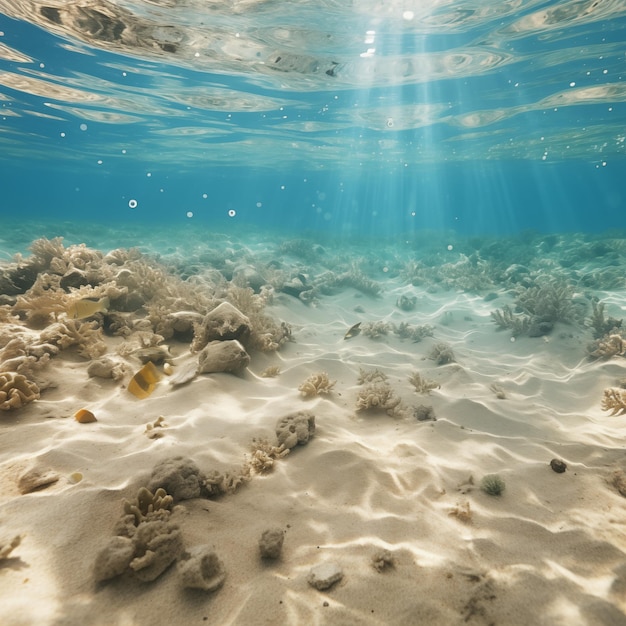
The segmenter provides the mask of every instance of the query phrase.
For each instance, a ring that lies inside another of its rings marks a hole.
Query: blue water
[[[164,6],[139,0],[52,9],[38,1],[0,0],[0,149],[1,215],[14,218],[140,224],[192,222],[231,230],[251,228],[296,232],[319,231],[337,236],[408,235],[426,230],[453,231],[463,235],[514,233],[530,229],[540,232],[599,232],[626,227],[623,177],[626,170],[626,10],[621,2],[434,3],[372,3],[250,2],[245,5],[193,2]]]

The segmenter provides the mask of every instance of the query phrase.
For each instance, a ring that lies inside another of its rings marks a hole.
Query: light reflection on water
[[[0,0],[0,146],[3,154],[21,158],[45,157],[54,138],[54,150],[68,159],[118,156],[130,141],[148,162],[167,163],[174,153],[179,167],[192,167],[197,161],[254,166],[284,166],[298,161],[313,169],[351,166],[360,167],[371,162],[399,168],[418,163],[513,158],[540,159],[548,142],[550,160],[579,159],[594,161],[625,155],[624,131],[626,116],[625,58],[626,10],[622,0],[552,1],[413,1],[313,2],[170,0],[68,1]],[[79,153],[66,148],[58,137],[88,121]]]

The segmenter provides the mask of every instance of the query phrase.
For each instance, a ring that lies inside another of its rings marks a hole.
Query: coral
[[[103,340],[101,329],[97,321],[86,322],[82,322],[78,320],[66,319],[49,326],[41,332],[40,337],[41,341],[55,345],[62,349],[65,349],[71,346],[76,346],[78,354],[84,358],[89,359],[94,359],[103,355],[108,350]]]
[[[428,394],[431,390],[438,389],[441,387],[439,383],[433,380],[424,379],[419,372],[415,371],[409,377],[409,381],[415,388],[418,393]]]
[[[603,393],[603,397],[601,403],[602,410],[607,411],[611,411],[611,415],[621,415],[626,414],[626,390],[618,388],[606,388]]]
[[[379,572],[382,572],[388,569],[395,567],[395,560],[392,552],[386,549],[381,549],[374,553],[371,559],[372,566]]]
[[[250,358],[242,345],[239,341],[233,339],[224,341],[211,341],[201,350],[198,356],[198,373],[212,373],[223,372],[238,373],[245,369],[250,363]]]
[[[136,499],[132,502],[124,499],[123,504],[124,514],[134,516],[134,523],[137,527],[140,523],[154,519],[162,519],[168,515],[173,505],[173,497],[169,495],[163,488],[159,488],[153,493],[145,487],[139,489]]]
[[[491,318],[496,324],[499,330],[508,329],[510,330],[513,337],[516,337],[521,335],[527,333],[530,326],[530,316],[522,314],[518,315],[514,314],[509,305],[505,305],[501,308],[491,312]]]
[[[97,583],[105,581],[121,575],[128,569],[135,554],[135,545],[131,538],[122,536],[115,536],[109,539],[105,547],[97,554],[94,565],[94,578]]]
[[[40,274],[31,288],[23,295],[18,296],[12,309],[13,313],[26,320],[27,324],[33,328],[43,328],[52,320],[56,320],[60,314],[65,313],[69,302],[69,296],[58,284],[54,277],[47,274]]]
[[[178,456],[163,460],[154,467],[147,489],[154,494],[160,487],[173,497],[174,502],[198,497],[202,494],[205,481],[205,477],[193,460]]]
[[[305,445],[313,437],[315,430],[315,416],[310,413],[303,411],[287,415],[279,419],[276,425],[276,434],[279,446],[283,446],[289,449],[293,448],[297,445]]]
[[[7,325],[6,330],[0,337],[0,345],[5,344],[0,350],[0,372],[14,372],[32,378],[35,372],[46,366],[52,356],[58,353],[59,348],[47,343],[38,343],[39,337],[26,332],[21,326]]]
[[[351,270],[335,276],[331,281],[331,285],[339,287],[351,287],[366,295],[373,297],[379,297],[382,290],[381,285],[375,281],[369,278],[359,269],[354,264]]]
[[[428,405],[417,405],[413,410],[414,417],[419,421],[436,421],[435,413],[433,407]]]
[[[247,463],[251,471],[258,473],[264,473],[270,471],[273,467],[276,460],[284,457],[291,451],[283,444],[276,446],[272,444],[266,439],[253,439],[251,447],[251,456]]]
[[[0,410],[9,410],[19,408],[39,398],[40,394],[38,386],[34,382],[27,379],[24,375],[11,372],[0,373]]]
[[[387,380],[387,375],[377,369],[371,370],[366,370],[360,367],[359,372],[359,376],[357,382],[360,386],[366,383],[383,382]]]
[[[128,368],[124,363],[119,363],[109,357],[104,357],[102,358],[91,361],[87,368],[87,373],[89,377],[111,378],[112,379],[118,381],[124,378]]]
[[[623,319],[618,320],[611,317],[606,318],[604,313],[605,307],[605,303],[593,301],[592,302],[592,315],[589,321],[589,325],[593,328],[593,335],[594,339],[600,339],[607,335],[611,335],[617,333],[622,327]]]
[[[250,477],[251,465],[244,465],[240,472],[230,472],[222,473],[216,470],[211,471],[206,477],[203,484],[204,490],[208,497],[214,497],[233,493],[243,484],[249,480]]]
[[[447,344],[443,342],[439,342],[433,345],[429,353],[428,358],[435,361],[437,365],[442,365],[451,363],[455,362],[455,357],[451,347]]]
[[[480,485],[480,489],[490,496],[500,496],[503,492],[505,488],[505,482],[499,475],[495,474],[485,475],[482,479]]]
[[[472,513],[469,501],[464,501],[456,504],[456,506],[449,511],[447,515],[454,517],[458,520],[466,524],[471,523],[472,519]]]
[[[225,581],[226,573],[223,562],[219,559],[214,549],[208,546],[197,546],[188,552],[184,553],[178,567],[183,587],[193,589],[199,589],[205,591],[214,591],[221,587]]]
[[[330,381],[327,373],[323,372],[313,374],[306,379],[298,388],[304,397],[312,397],[321,394],[329,394],[336,382],[337,381]]]
[[[588,356],[591,358],[600,359],[608,359],[614,356],[621,356],[625,354],[626,350],[626,341],[620,334],[614,333],[616,334],[606,335],[598,339],[587,347]]]
[[[260,377],[268,378],[275,377],[279,375],[281,371],[280,366],[274,365],[273,366],[269,366],[262,371],[260,375],[262,376]]]
[[[160,438],[164,436],[162,429],[168,428],[163,416],[159,416],[153,423],[149,423],[147,424],[144,432],[149,439],[156,439]]]
[[[359,390],[356,401],[356,411],[375,409],[380,409],[384,410],[390,415],[395,415],[400,411],[401,399],[395,395],[395,393],[387,381],[381,382],[372,382],[367,384]]]
[[[556,322],[571,323],[575,321],[576,314],[573,302],[573,288],[561,280],[555,279],[549,279],[530,287],[523,287],[519,289],[515,304],[531,317],[529,332],[530,336],[539,336],[532,331],[535,326],[538,333],[541,329],[541,323],[551,326]],[[539,334],[547,334],[543,332]]]
[[[381,321],[377,321],[375,322],[367,322],[361,325],[360,329],[362,333],[366,336],[371,339],[377,339],[388,334],[392,329],[392,325],[388,323]]]
[[[282,529],[278,528],[273,528],[263,531],[258,543],[261,558],[268,559],[278,559],[281,555],[284,539],[284,533]]]
[[[138,579],[144,582],[154,581],[160,575],[183,553],[184,549],[181,532],[177,526],[167,521],[156,520],[154,521],[146,521],[139,524],[132,538],[134,546],[134,556],[130,563],[129,567]]]
[[[416,343],[422,341],[423,338],[428,337],[432,337],[434,330],[432,326],[427,324],[415,326],[405,322],[403,322],[393,328],[395,334],[402,339],[409,339]]]

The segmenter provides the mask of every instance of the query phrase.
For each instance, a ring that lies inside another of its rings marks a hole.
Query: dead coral
[[[28,333],[21,327],[13,325],[7,325],[6,330],[0,337],[0,345],[4,344],[0,351],[0,371],[13,371],[32,379],[34,372],[44,367],[49,361],[50,357],[58,353],[59,348],[51,344],[45,343],[39,343],[39,337]]]
[[[610,334],[603,337],[588,345],[587,347],[588,357],[596,359],[609,359],[615,356],[623,356],[626,351],[626,342],[620,334]]]
[[[409,339],[416,343],[421,341],[426,337],[432,337],[434,332],[433,326],[426,324],[416,326],[403,322],[398,325],[393,327],[393,330],[396,335],[402,339]]]
[[[0,373],[0,410],[8,410],[20,408],[40,397],[39,387],[35,383],[27,379],[24,375],[11,372]]]
[[[436,381],[423,378],[419,372],[415,371],[409,377],[409,382],[413,385],[415,389],[418,393],[427,394],[432,390],[438,389],[442,386]]]
[[[145,521],[153,519],[163,519],[170,513],[173,503],[173,497],[167,494],[164,489],[159,488],[153,493],[144,487],[139,489],[136,499],[132,502],[124,499],[123,506],[125,515],[132,515],[136,526]]]
[[[607,411],[611,411],[611,415],[622,415],[626,414],[626,390],[618,388],[608,388],[604,390],[601,405],[602,410]]]
[[[233,493],[242,485],[250,479],[250,465],[244,465],[240,471],[236,472],[221,472],[214,470],[207,474],[203,484],[204,490],[206,494],[209,498]]]
[[[367,384],[359,390],[356,401],[356,410],[360,411],[372,409],[380,409],[385,411],[392,416],[397,415],[400,411],[401,403],[401,399],[397,396],[387,381],[382,382],[373,382]]]
[[[298,388],[304,397],[310,398],[317,395],[330,393],[337,381],[330,381],[327,372],[319,372],[308,377]]]
[[[266,473],[272,470],[276,461],[289,454],[290,450],[283,444],[276,446],[266,439],[253,439],[250,449],[251,451],[250,458],[246,461],[252,472],[261,474]]]
[[[374,322],[369,322],[363,323],[360,327],[361,332],[366,336],[371,339],[378,339],[383,336],[388,335],[392,330],[392,325],[388,323],[381,321]]]
[[[101,329],[97,321],[85,322],[71,319],[67,319],[62,321],[52,324],[41,332],[40,338],[43,342],[50,343],[62,349],[66,349],[72,346],[76,346],[78,354],[84,358],[89,359],[94,359],[103,355],[108,350],[103,340]]]
[[[428,358],[435,361],[437,365],[443,365],[455,362],[455,357],[452,349],[447,343],[441,342],[437,342],[431,349],[429,353]]]
[[[469,501],[462,501],[464,502],[457,503],[455,507],[451,509],[448,513],[448,515],[454,517],[458,520],[466,524],[471,523],[472,519],[472,513]]]
[[[357,382],[360,386],[366,383],[383,382],[387,380],[387,375],[377,369],[371,370],[366,370],[360,367],[359,372],[359,376]]]

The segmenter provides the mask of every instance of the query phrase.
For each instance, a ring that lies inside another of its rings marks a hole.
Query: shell
[[[82,408],[77,411],[74,416],[75,420],[82,424],[90,423],[98,421],[95,416],[92,412],[87,409]]]

